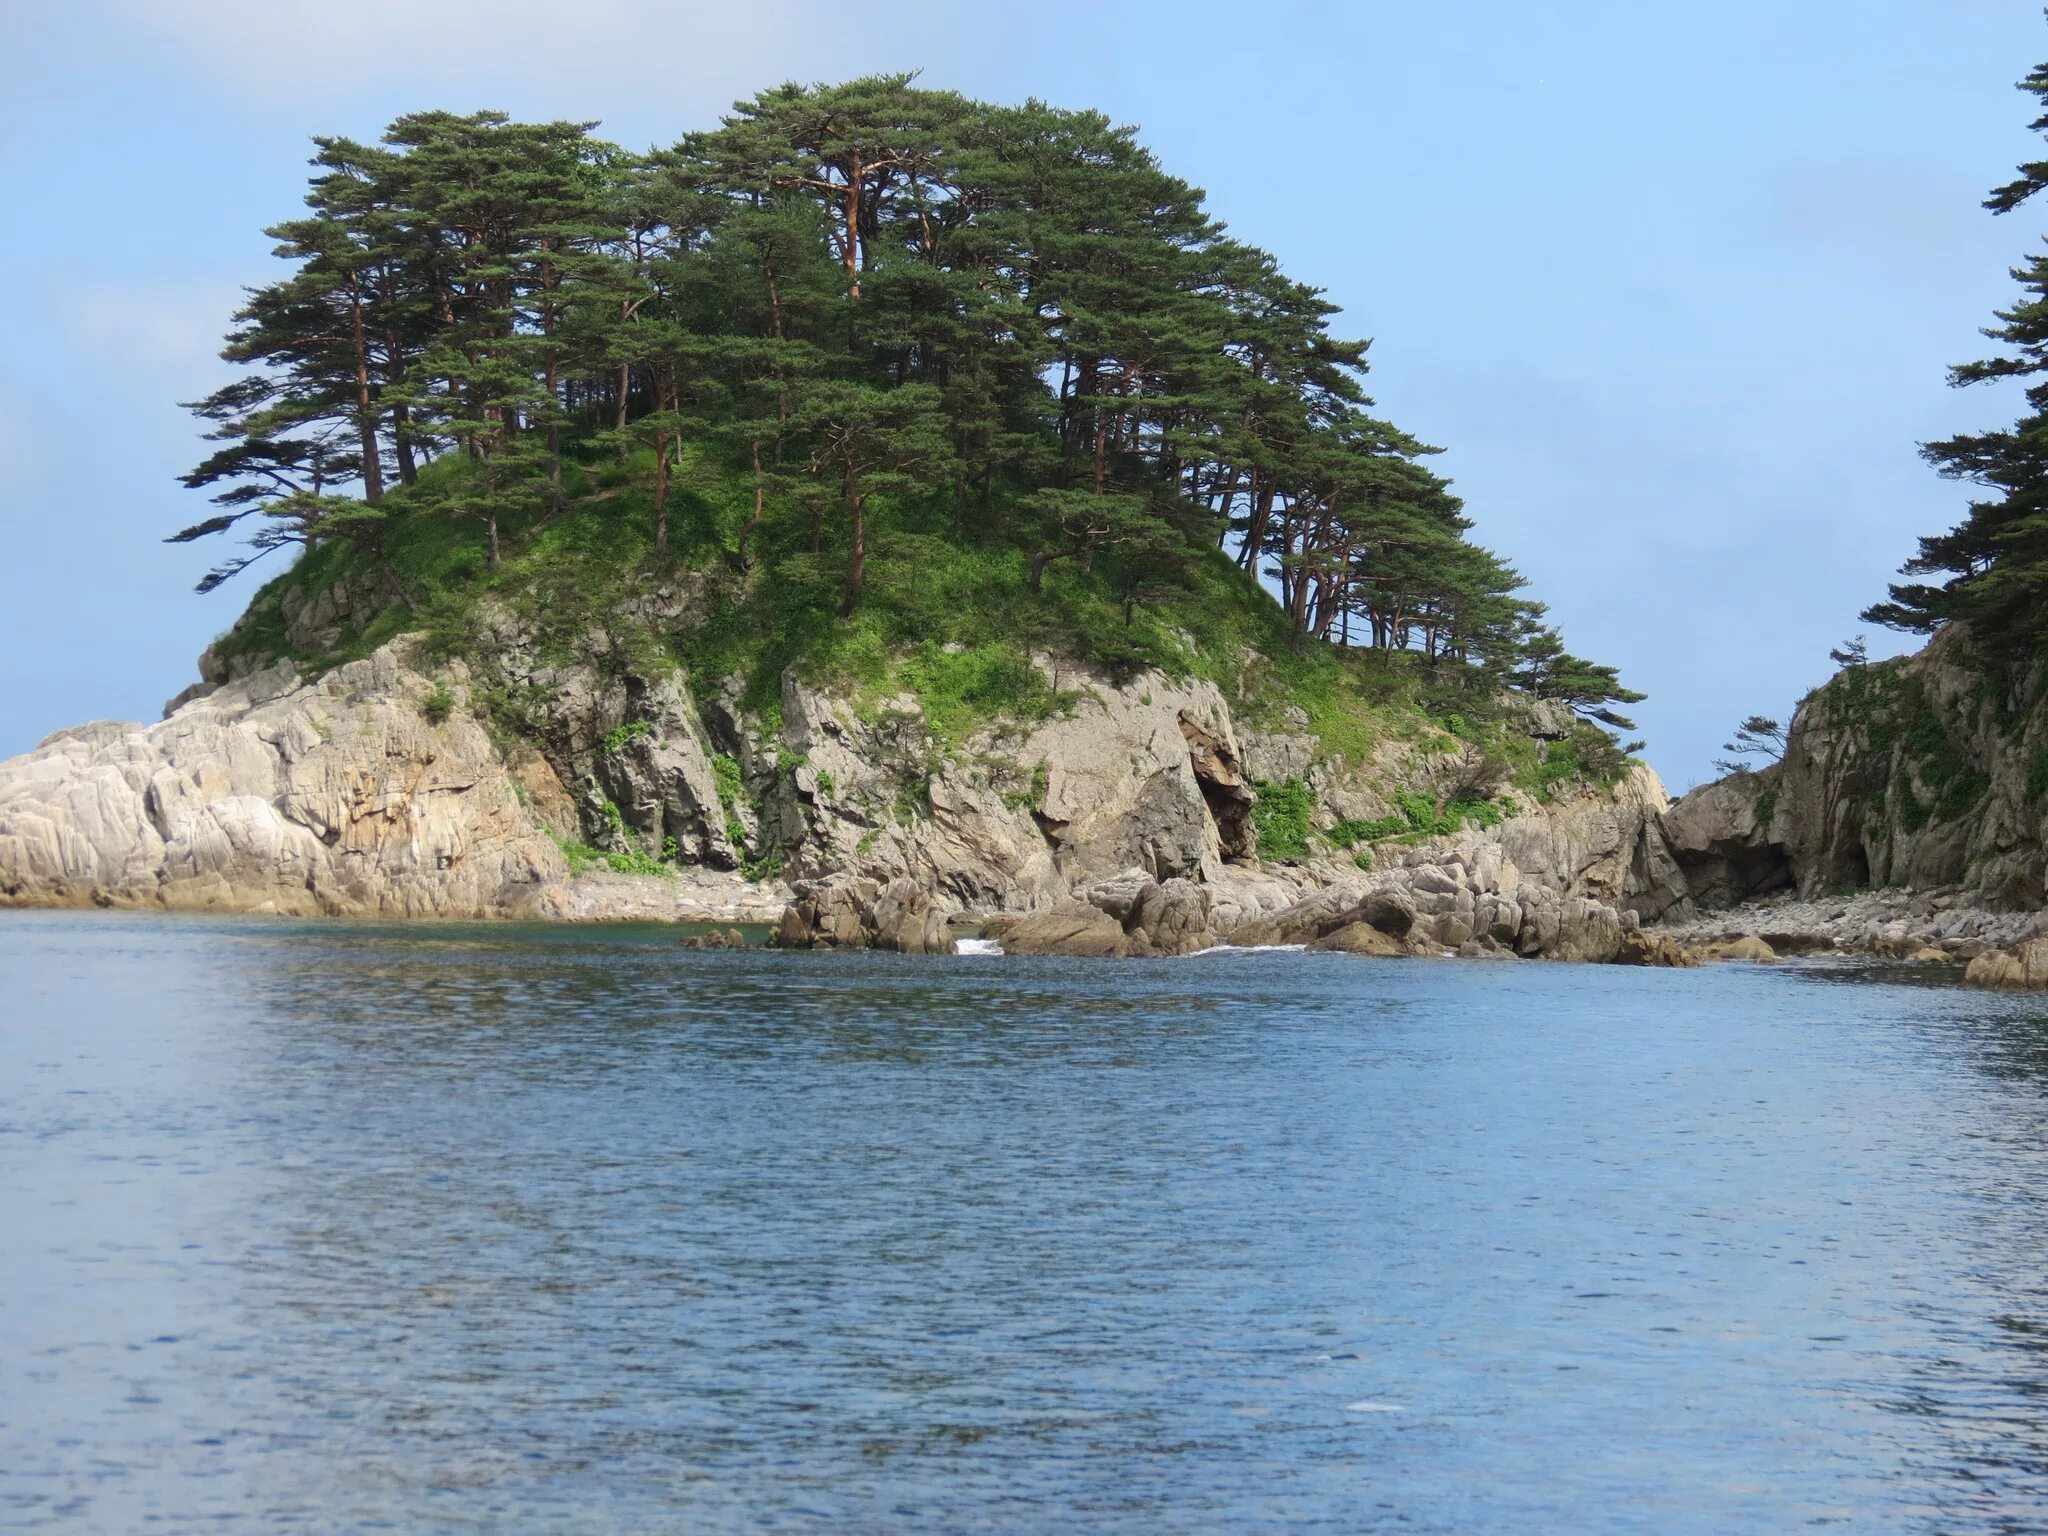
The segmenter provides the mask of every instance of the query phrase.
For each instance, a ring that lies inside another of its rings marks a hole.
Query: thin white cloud
[[[285,0],[106,0],[127,28],[171,45],[202,73],[239,97],[279,103],[357,99],[366,90],[440,96],[451,89],[487,87],[496,95],[512,90],[563,112],[699,123],[737,97],[784,78],[836,78],[930,62],[966,32],[960,10],[934,0],[774,0],[743,4],[680,0],[578,0],[573,9],[557,0],[500,0],[481,8],[470,0],[357,0],[347,5],[319,5]]]

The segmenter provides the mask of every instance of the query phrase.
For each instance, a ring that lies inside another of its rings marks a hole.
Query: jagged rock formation
[[[1769,802],[1759,803],[1766,786],[1762,775],[1737,775],[1698,788],[1671,807],[1661,820],[1660,832],[1666,849],[1678,869],[1690,900],[1696,908],[1717,909],[1793,887],[1794,877],[1785,849],[1773,840],[1768,818]]]
[[[1692,792],[1664,818],[1662,831],[1699,907],[1723,907],[1783,890],[1811,899],[1823,892],[1869,886],[1959,892],[1991,911],[2038,909],[2048,897],[2048,667],[1989,669],[1972,655],[1966,633],[1952,627],[1913,656],[1847,669],[1803,700],[1790,726],[1784,760],[1760,772],[1733,776]]]
[[[794,755],[790,866],[810,874],[846,868],[874,879],[902,873],[969,910],[1031,909],[1057,900],[1076,887],[1136,865],[1158,880],[1218,876],[1227,860],[1248,856],[1256,845],[1248,814],[1254,797],[1242,774],[1230,711],[1213,686],[1147,674],[1123,686],[1083,678],[1069,713],[1021,730],[1013,726],[983,730],[953,754],[938,754],[913,698],[887,699],[865,720],[847,703],[784,678],[781,701],[786,750]],[[899,813],[906,792],[921,803],[910,817]]]
[[[285,913],[408,916],[542,915],[567,870],[536,809],[566,798],[543,762],[512,769],[468,711],[452,708],[436,723],[438,683],[404,666],[390,648],[308,685],[287,666],[267,669],[207,692],[152,728],[102,721],[54,734],[29,754],[0,766],[0,904],[145,906]]]
[[[1211,927],[1212,897],[1208,888],[1178,876],[1159,882],[1140,867],[1088,888],[1082,900],[1061,903],[1048,911],[996,919],[983,932],[1012,953],[1104,957],[1184,955],[1212,947],[1220,941]]]
[[[1492,835],[1527,883],[1546,885],[1566,896],[1587,898],[1650,921],[1687,909],[1691,890],[1666,840],[1663,821],[1670,802],[1656,774],[1645,765],[1632,768],[1609,794],[1584,797],[1505,821]]]
[[[782,948],[875,949],[914,954],[953,954],[957,946],[947,930],[946,916],[929,893],[913,881],[900,878],[883,885],[859,879],[809,882],[798,887],[795,900],[785,910],[772,940]]]

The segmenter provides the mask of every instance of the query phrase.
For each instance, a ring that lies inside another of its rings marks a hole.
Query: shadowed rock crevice
[[[1794,886],[1795,874],[1787,848],[1774,837],[1771,823],[1777,798],[1775,769],[1764,773],[1736,775],[1693,792],[1663,815],[1661,826],[1662,837],[1681,873],[1690,898],[1699,907],[1716,910]]]
[[[1256,853],[1256,830],[1250,817],[1256,797],[1230,744],[1183,713],[1179,717],[1179,728],[1187,743],[1190,765],[1207,811],[1216,828],[1219,852],[1225,860],[1249,859]]]

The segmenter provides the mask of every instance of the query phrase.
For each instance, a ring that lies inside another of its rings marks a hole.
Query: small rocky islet
[[[778,945],[947,953],[968,928],[1012,953],[1170,957],[1226,945],[1667,965],[1829,950],[1962,965],[1983,985],[2041,985],[2048,729],[2035,614],[1980,582],[2014,544],[1988,504],[1919,562],[1957,579],[1896,588],[1874,621],[1937,634],[1917,656],[1869,664],[1860,643],[1791,721],[1781,760],[1669,801],[1618,708],[1638,701],[1614,668],[1574,656],[1428,459],[1438,450],[1369,412],[1366,342],[1339,334],[1337,308],[1210,217],[1201,195],[1098,113],[990,105],[895,76],[767,90],[666,151],[638,157],[576,125],[426,111],[397,119],[376,144],[319,139],[303,216],[271,231],[290,275],[247,292],[222,355],[252,370],[194,405],[216,449],[182,479],[220,509],[169,540],[247,539],[198,584],[207,593],[275,550],[295,549],[153,726],[96,720],[0,764],[0,904],[393,917],[657,920],[772,927]]]

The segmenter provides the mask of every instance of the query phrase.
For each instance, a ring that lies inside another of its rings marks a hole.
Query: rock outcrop
[[[724,930],[685,936],[681,942],[681,947],[688,950],[734,950],[748,947],[745,936],[737,927]]]
[[[998,942],[1006,952],[1020,954],[1058,954],[1089,957],[1170,956],[1190,954],[1216,946],[1220,942],[1212,927],[1212,896],[1206,887],[1181,877],[1158,882],[1140,867],[1088,887],[1081,900],[1062,903],[1047,911],[999,918],[984,926],[984,936]]]
[[[1084,958],[1125,958],[1133,952],[1132,944],[1122,925],[1110,914],[1087,902],[1067,901],[1045,911],[995,919],[984,928],[983,936],[999,943],[1006,953],[1025,955],[1057,955]]]
[[[1491,834],[1527,884],[1547,886],[1564,896],[1585,898],[1651,920],[1687,910],[1692,891],[1667,842],[1665,828],[1668,799],[1654,771],[1638,764],[1608,794],[1588,795],[1510,819]]]
[[[796,949],[875,949],[911,954],[953,954],[957,946],[948,929],[947,917],[924,888],[903,877],[885,884],[853,878],[800,883],[771,940],[776,947]]]
[[[1320,889],[1281,911],[1241,923],[1226,936],[1231,943],[1244,946],[1298,945],[1359,953],[1502,954],[1604,963],[1616,958],[1625,926],[1634,926],[1635,917],[1587,896],[1562,894],[1554,886],[1528,881],[1499,843],[1481,843],[1471,847],[1419,851],[1408,865]]]
[[[1971,960],[1965,973],[1965,982],[1971,986],[2004,990],[2048,990],[2048,938],[2035,938],[2012,948],[1987,951]]]
[[[1614,962],[1623,965],[1665,968],[1691,968],[1700,965],[1701,956],[1665,935],[1646,932],[1638,928],[1624,931]]]
[[[1795,880],[1786,849],[1773,839],[1769,822],[1770,801],[1761,800],[1769,785],[1760,775],[1736,775],[1694,790],[1665,813],[1658,828],[1667,852],[1679,869],[1688,897],[1696,909],[1720,909],[1791,887]]]
[[[393,646],[310,683],[282,664],[211,688],[153,727],[101,722],[53,734],[27,755],[0,765],[0,903],[393,916],[550,915],[550,895],[568,875],[564,861],[485,729],[457,707],[463,678],[432,679],[404,665]]]
[[[1362,875],[1354,851],[1295,839],[1286,859],[1260,857],[1258,802],[1270,774],[1308,786],[1314,827],[1389,815],[1396,798],[1442,805],[1479,759],[1455,742],[1389,738],[1362,765],[1324,756],[1298,709],[1271,730],[1245,731],[1214,683],[1147,672],[1120,682],[1040,657],[1047,708],[942,742],[916,696],[853,699],[782,674],[777,698],[753,696],[739,678],[693,679],[630,640],[684,625],[703,596],[682,579],[641,593],[608,631],[579,646],[540,641],[504,612],[488,612],[470,663],[433,663],[411,638],[307,680],[288,665],[252,667],[246,648],[216,647],[158,726],[95,724],[60,733],[0,768],[0,902],[340,914],[775,921],[787,945],[950,953],[950,920],[1000,917],[1008,949],[1172,956],[1231,942],[1315,943],[1348,950],[1614,956],[1626,921],[1690,909],[1659,823],[1664,794],[1648,769],[1544,807],[1530,800],[1493,829],[1373,851],[1385,868]],[[339,645],[380,598],[339,593],[283,612],[299,647]],[[1525,706],[1533,741],[1572,727],[1541,706]]]
[[[1803,898],[1864,887],[1960,892],[1988,911],[2037,910],[2048,896],[2048,663],[1998,668],[1972,655],[1966,632],[1952,626],[1911,657],[1847,668],[1801,703],[1790,725],[1784,760],[1759,772],[1739,774],[1695,790],[1663,817],[1662,833],[1699,909],[1719,908],[1793,889]]]
[[[1891,960],[1967,962],[1986,951],[2022,943],[2041,920],[2032,912],[1991,912],[1976,904],[1972,893],[1951,888],[1932,891],[1885,889],[1802,898],[1790,890],[1731,908],[1701,911],[1659,926],[1659,934],[1702,952],[1718,950],[1744,938],[1758,940],[1778,956],[1833,954]]]

